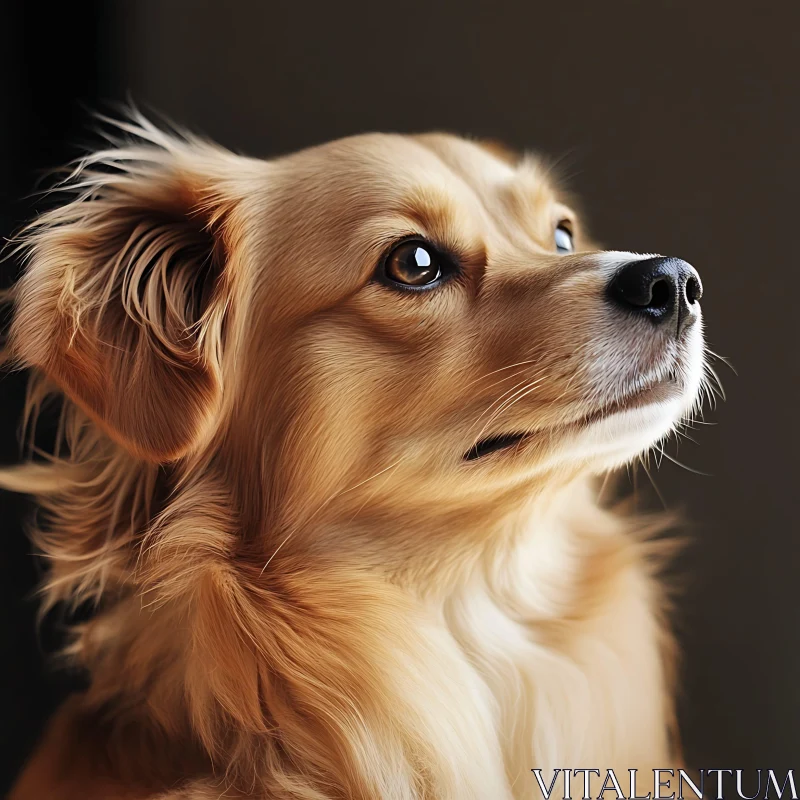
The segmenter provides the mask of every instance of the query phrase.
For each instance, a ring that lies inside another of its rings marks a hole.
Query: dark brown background
[[[685,657],[680,718],[690,763],[709,768],[795,767],[800,743],[800,642],[796,508],[798,391],[796,198],[800,181],[800,5],[792,0],[770,4],[651,0],[556,3],[356,2],[99,2],[65,5],[58,13],[19,4],[9,6],[1,144],[4,233],[37,205],[16,200],[33,185],[34,170],[62,161],[87,137],[81,106],[130,97],[236,150],[266,156],[361,130],[446,130],[490,137],[564,158],[565,170],[584,201],[594,231],[609,247],[679,255],[697,266],[705,283],[704,313],[712,349],[731,358],[739,377],[721,366],[729,400],[706,418],[719,424],[695,432],[699,445],[681,444],[679,460],[712,476],[703,478],[667,463],[655,478],[669,505],[686,510],[692,545],[679,566],[686,586],[677,619]],[[5,494],[0,617],[5,669],[0,706],[4,779],[10,778],[65,680],[45,676],[33,631],[32,604],[21,599],[33,581],[34,565],[16,521],[24,505]],[[0,444],[4,461],[14,460],[13,434],[20,403],[21,380],[3,380]],[[52,625],[45,630],[45,650],[58,634]]]

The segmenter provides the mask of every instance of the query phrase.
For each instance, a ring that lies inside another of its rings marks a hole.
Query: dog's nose
[[[702,283],[696,270],[688,263],[677,258],[663,256],[629,262],[618,271],[609,284],[609,294],[615,304],[638,315],[647,317],[657,324],[676,323],[678,332],[698,317],[699,301],[702,295]]]

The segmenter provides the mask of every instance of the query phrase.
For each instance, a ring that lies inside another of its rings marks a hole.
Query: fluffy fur
[[[14,791],[13,800],[57,798],[209,798],[517,800],[539,796],[532,767],[661,768],[678,765],[672,702],[673,653],[651,536],[661,523],[601,507],[594,476],[631,461],[669,433],[696,405],[703,368],[700,323],[680,338],[614,311],[603,298],[610,275],[633,254],[597,252],[543,164],[450,136],[361,135],[267,162],[245,158],[191,137],[171,135],[135,116],[104,149],[81,161],[61,187],[69,197],[21,234],[27,269],[17,287],[9,353],[18,365],[34,367],[28,411],[33,417],[49,392],[63,397],[62,451],[2,474],[1,485],[34,494],[42,510],[32,538],[49,565],[42,605],[94,603],[98,612],[75,630],[67,655],[89,670],[91,687],[61,709]],[[460,265],[457,277],[425,293],[396,291],[373,278],[387,248],[408,235],[425,237]],[[520,445],[472,461],[463,457],[482,437],[526,432]],[[564,219],[575,229],[577,254],[556,255],[552,231]]]

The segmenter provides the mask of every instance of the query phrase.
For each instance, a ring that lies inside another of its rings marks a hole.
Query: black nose
[[[616,304],[631,312],[647,317],[657,324],[674,323],[678,332],[696,319],[703,290],[699,275],[690,264],[678,258],[655,257],[630,262],[619,270],[609,284],[609,295]]]

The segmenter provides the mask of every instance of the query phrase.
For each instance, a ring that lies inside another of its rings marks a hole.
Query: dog
[[[135,112],[57,186],[63,199],[24,230],[17,241],[26,268],[16,287],[7,354],[15,366],[32,368],[28,416],[52,393],[63,401],[58,451],[3,472],[0,485],[35,495],[41,511],[32,539],[48,564],[41,607],[92,605],[97,611],[73,630],[64,655],[87,671],[91,683],[57,713],[12,792],[12,800],[182,798],[522,800],[542,796],[531,770],[583,767],[648,770],[681,766],[673,703],[676,659],[657,534],[664,523],[600,501],[601,477],[642,456],[698,411],[706,374],[698,273],[682,259],[598,249],[544,160],[447,134],[354,136],[267,161],[237,155],[189,134],[167,131]]]

